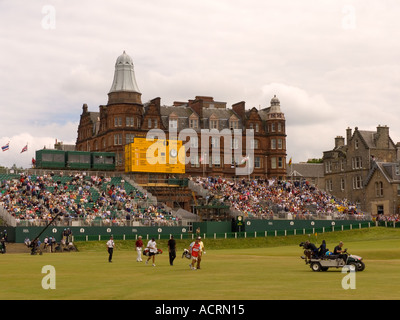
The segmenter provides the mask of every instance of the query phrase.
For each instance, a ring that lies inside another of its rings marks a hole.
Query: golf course
[[[105,241],[76,242],[77,252],[47,253],[40,255],[31,255],[27,253],[9,253],[0,255],[0,278],[2,286],[8,289],[0,291],[0,299],[5,300],[76,300],[255,300],[344,300],[400,300],[400,229],[374,227],[367,229],[343,231],[320,234],[260,238],[224,239],[203,239],[206,253],[203,257],[201,269],[192,271],[189,267],[190,260],[182,257],[183,249],[189,246],[191,240],[177,240],[177,256],[173,266],[169,266],[167,240],[157,241],[157,246],[164,252],[156,256],[155,267],[144,262],[137,262],[134,241],[116,241],[113,262],[109,264]],[[355,273],[355,289],[344,289],[341,282],[346,275],[341,269],[330,269],[325,272],[313,272],[300,256],[304,254],[299,242],[309,240],[319,246],[322,240],[326,240],[327,246],[331,251],[342,240],[349,253],[363,257],[366,267],[364,271]],[[55,289],[44,289],[41,282],[47,273],[42,273],[43,266],[53,266],[55,271]]]

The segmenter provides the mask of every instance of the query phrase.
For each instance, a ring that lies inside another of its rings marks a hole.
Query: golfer
[[[149,255],[147,261],[146,259],[146,263],[147,265],[149,261],[152,257],[152,266],[156,267],[155,262],[155,256],[157,252],[157,245],[154,238],[153,238],[149,241],[148,242],[147,247],[149,250]]]
[[[173,261],[175,260],[176,256],[176,241],[175,241],[173,236],[171,235],[169,240],[168,242],[169,260],[171,266],[173,266]]]
[[[106,244],[109,255],[109,257],[108,261],[111,262],[112,262],[113,251],[115,246],[114,239],[113,241],[113,236],[111,236],[109,241],[106,243],[108,244]]]
[[[138,239],[135,244],[137,253],[137,259],[136,261],[138,262],[142,262],[142,251],[143,245],[142,236],[139,236]]]

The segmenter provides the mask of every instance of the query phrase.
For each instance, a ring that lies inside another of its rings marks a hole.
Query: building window
[[[114,127],[121,127],[122,125],[122,118],[120,117],[115,117],[114,120]]]
[[[383,182],[376,182],[375,185],[376,197],[383,197]]]
[[[126,144],[129,144],[134,142],[134,136],[136,135],[132,134],[126,134]]]
[[[220,168],[221,158],[220,160],[220,155],[213,155],[213,161],[214,167],[219,168]]]
[[[332,163],[331,161],[327,161],[325,164],[325,173],[329,173],[332,172]]]
[[[343,177],[341,180],[340,188],[341,186],[341,191],[345,191],[345,180]]]
[[[356,149],[360,148],[359,147],[359,141],[357,138],[354,143],[355,150]]]
[[[191,137],[190,138],[190,147],[193,148],[198,148],[198,138],[197,136],[193,136]]]
[[[218,129],[218,120],[210,120],[210,129]]]
[[[362,187],[362,177],[360,176],[357,176],[353,177],[353,189],[362,189],[363,185]]]
[[[344,160],[342,160],[340,161],[341,171],[344,171],[345,169],[346,161]]]
[[[170,119],[169,122],[169,129],[177,129],[178,125],[178,123],[177,119]]]
[[[273,122],[271,125],[271,132],[275,132],[275,125]]]
[[[362,157],[353,157],[352,160],[352,169],[362,169]]]
[[[282,139],[278,139],[278,149],[280,149],[280,151],[283,147],[283,143]]]
[[[189,127],[195,129],[199,128],[198,127],[198,119],[190,119],[189,123]]]
[[[276,164],[277,166],[276,160],[275,156],[274,158],[273,156],[271,159],[271,169],[275,169],[277,168]]]
[[[231,129],[238,129],[238,121],[234,120],[233,120],[229,121],[230,130]]]
[[[220,138],[218,137],[212,137],[211,140],[211,147],[214,148],[219,148],[220,144]]]
[[[196,167],[196,168],[200,167],[199,158],[198,154],[195,154],[191,155],[191,167]]]
[[[149,129],[152,128],[152,119],[148,119],[148,127]]]
[[[251,142],[250,148],[253,149],[258,149],[259,147],[259,140],[252,139],[250,142]]]
[[[237,138],[233,138],[232,141],[232,149],[236,150],[237,149],[239,148],[239,139]]]
[[[259,168],[263,167],[261,165],[260,157],[255,157],[254,160],[254,166],[255,168]]]
[[[282,157],[279,157],[278,160],[278,166],[279,168],[283,168],[283,164],[284,162]]]
[[[326,180],[326,191],[332,191],[333,189],[333,182],[330,178],[329,180]]]
[[[259,125],[257,122],[255,125],[255,132],[257,132],[258,134],[259,130]]]
[[[276,139],[271,139],[271,149],[275,150],[276,148]]]
[[[122,134],[115,134],[114,137],[114,145],[122,145]]]
[[[126,117],[126,126],[129,127],[133,127],[134,125],[134,118],[132,117]]]

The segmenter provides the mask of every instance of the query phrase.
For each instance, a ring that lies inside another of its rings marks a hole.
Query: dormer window
[[[189,127],[195,129],[199,128],[199,122],[198,117],[194,114],[192,114],[189,118]]]
[[[210,120],[210,129],[218,129],[218,120]]]
[[[169,122],[169,129],[177,129],[178,125],[178,123],[177,119],[170,119]]]

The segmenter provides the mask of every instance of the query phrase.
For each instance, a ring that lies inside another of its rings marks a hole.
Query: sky
[[[143,103],[160,96],[162,105],[171,105],[175,101],[186,101],[197,96],[212,96],[217,101],[227,102],[227,107],[244,100],[248,109],[269,107],[271,98],[275,95],[279,98],[286,118],[287,158],[295,162],[304,162],[311,158],[322,158],[324,151],[333,149],[335,136],[346,136],[346,129],[375,130],[378,125],[387,125],[390,129],[390,136],[395,143],[400,142],[400,131],[398,105],[400,97],[400,5],[397,0],[306,0],[302,1],[238,0],[174,0],[122,1],[0,0],[0,146],[10,143],[10,149],[0,153],[0,165],[10,167],[14,164],[20,167],[29,168],[36,149],[53,148],[55,140],[74,145],[83,104],[87,104],[90,111],[99,111],[99,105],[106,105],[113,78],[115,61],[124,50],[132,57]],[[27,143],[29,151],[20,153]]]

